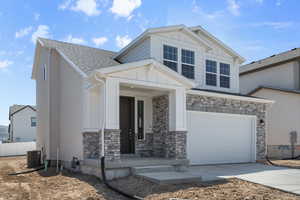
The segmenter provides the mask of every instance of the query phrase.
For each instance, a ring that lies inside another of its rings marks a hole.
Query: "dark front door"
[[[120,97],[120,129],[121,131],[120,138],[121,154],[134,154],[135,152],[135,144],[134,123],[134,98],[132,97]]]

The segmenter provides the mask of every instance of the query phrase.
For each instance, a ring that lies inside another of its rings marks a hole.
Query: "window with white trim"
[[[181,52],[182,71],[182,75],[188,78],[193,79],[194,79],[195,59],[195,55],[194,51],[186,50],[187,49],[182,49]]]
[[[139,140],[144,140],[144,101],[142,100],[138,100],[137,103],[137,119],[138,133],[137,135]]]
[[[31,117],[31,127],[36,127],[37,124],[36,117]]]
[[[210,60],[206,60],[206,85],[213,86],[217,86],[217,62],[215,61]]]
[[[225,63],[220,63],[220,87],[225,88],[230,88],[230,65]]]
[[[163,61],[164,65],[165,65],[171,69],[175,71],[177,71],[178,59],[178,49],[175,47],[174,47],[167,45],[163,45]]]

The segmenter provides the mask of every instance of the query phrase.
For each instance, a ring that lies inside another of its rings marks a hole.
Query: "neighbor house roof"
[[[300,48],[294,48],[294,49],[275,55],[273,55],[264,59],[247,64],[240,67],[240,75],[244,75],[250,73],[263,70],[268,68],[277,66],[281,64],[289,62],[295,60],[300,59]]]
[[[63,57],[77,67],[84,73],[88,76],[93,70],[98,69],[105,67],[121,64],[112,58],[117,54],[114,52],[105,50],[81,45],[64,42],[53,40],[42,38],[38,38],[38,42],[40,43],[42,47],[44,47],[57,50]]]
[[[249,93],[248,94],[248,95],[252,95],[261,90],[264,89],[272,90],[280,92],[291,93],[296,94],[300,94],[300,90],[287,89],[276,87],[264,86],[260,86],[258,87]]]
[[[14,104],[14,105],[9,107],[9,119],[15,114],[21,111],[22,110],[26,109],[24,108],[29,108],[35,111],[36,111],[36,106],[28,105],[18,105]]]

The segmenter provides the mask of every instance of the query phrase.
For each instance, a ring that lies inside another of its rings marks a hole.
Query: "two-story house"
[[[242,66],[240,70],[240,87],[242,93],[258,97],[271,99],[275,101],[274,105],[267,112],[268,119],[267,120],[267,143],[268,147],[267,149],[269,157],[280,158],[288,158],[293,156],[291,155],[300,155],[300,73],[300,48],[296,48],[289,51],[285,52]]]
[[[27,105],[11,105],[9,109],[9,118],[10,122],[8,130],[9,134],[9,141],[12,142],[24,142],[35,141],[36,139],[36,127],[37,123],[36,114],[36,110],[35,106]]]
[[[100,156],[105,156],[109,168],[127,169],[133,165],[161,165],[165,160],[173,165],[192,164],[234,163],[251,162],[265,158],[265,118],[266,106],[273,101],[239,95],[239,65],[245,61],[241,56],[201,27],[188,27],[182,25],[148,29],[120,51],[115,52],[41,38],[37,40],[32,78],[36,81],[37,89],[38,131],[37,148],[42,149],[48,160],[60,159],[67,167],[74,156],[81,160],[83,165],[97,165]]]

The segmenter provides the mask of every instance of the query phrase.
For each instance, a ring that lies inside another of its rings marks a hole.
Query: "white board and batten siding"
[[[29,151],[36,150],[36,142],[18,142],[14,143],[6,143],[0,144],[0,157],[9,156],[15,156],[26,155],[28,150]]]
[[[227,163],[240,163],[255,162],[256,158],[256,116],[242,115],[234,114],[214,113],[210,112],[188,111],[187,114],[187,125],[188,129],[187,142],[187,155],[192,165],[216,164]]]

